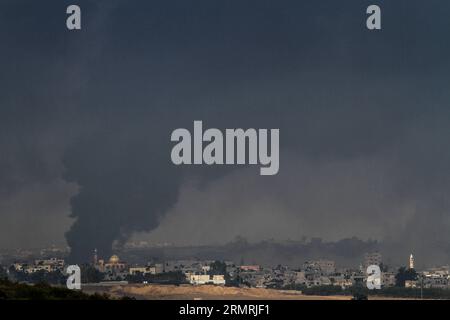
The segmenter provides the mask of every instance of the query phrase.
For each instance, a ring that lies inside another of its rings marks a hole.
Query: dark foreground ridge
[[[108,294],[87,294],[80,291],[70,290],[63,287],[57,287],[42,283],[31,285],[12,282],[8,280],[0,280],[0,300],[113,300]]]

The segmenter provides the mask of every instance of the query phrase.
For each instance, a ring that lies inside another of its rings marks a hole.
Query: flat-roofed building
[[[192,284],[195,285],[206,285],[210,284],[215,285],[225,285],[226,281],[225,280],[224,275],[215,275],[195,274],[187,274],[188,281]]]

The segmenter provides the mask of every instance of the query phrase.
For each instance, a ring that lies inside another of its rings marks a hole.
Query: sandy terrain
[[[285,291],[257,288],[242,288],[211,286],[198,286],[184,285],[180,286],[166,285],[156,285],[150,284],[148,285],[120,285],[108,287],[102,286],[87,286],[83,287],[83,291],[90,293],[107,293],[115,297],[129,296],[137,299],[154,300],[220,300],[348,300],[352,297],[338,296],[331,296],[327,297],[319,296],[305,296],[296,291]]]

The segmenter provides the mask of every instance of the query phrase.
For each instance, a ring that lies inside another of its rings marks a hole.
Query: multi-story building
[[[308,261],[303,264],[302,270],[303,270],[307,273],[314,273],[324,275],[330,275],[335,273],[336,269],[335,262],[330,260],[316,260],[314,261]]]
[[[338,286],[344,289],[351,287],[353,285],[353,281],[349,278],[348,278],[343,274],[337,274],[329,277],[331,282],[334,286]]]
[[[381,276],[381,281],[382,287],[392,287],[396,285],[396,277],[395,273],[389,272],[383,272]]]
[[[187,280],[193,285],[206,285],[210,284],[215,285],[225,285],[226,283],[224,275],[215,275],[195,274],[187,274]]]
[[[380,252],[377,251],[375,252],[366,253],[364,257],[363,269],[364,273],[365,271],[369,266],[374,265],[380,266],[382,262],[382,256]]]
[[[64,268],[65,263],[63,259],[51,258],[52,259],[47,259],[35,260],[34,263],[30,264],[26,263],[14,263],[13,266],[16,271],[21,271],[27,273],[33,273],[41,271],[52,272],[60,270],[61,272]]]
[[[429,288],[444,289],[448,289],[450,284],[448,276],[436,274],[430,274],[428,275],[424,275],[419,282],[420,282],[420,285],[423,285],[423,288]]]
[[[63,259],[51,258],[49,259],[45,259],[35,260],[34,265],[37,266],[50,266],[50,271],[63,270],[65,265],[65,261]],[[47,269],[47,267],[43,268],[46,269]]]
[[[143,274],[143,275],[148,274],[152,274],[150,267],[130,267],[129,269],[129,273],[130,275]]]

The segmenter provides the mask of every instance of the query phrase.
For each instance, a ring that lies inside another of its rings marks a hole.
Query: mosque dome
[[[109,262],[111,264],[115,264],[119,263],[120,260],[118,256],[116,255],[114,255],[110,257]]]

